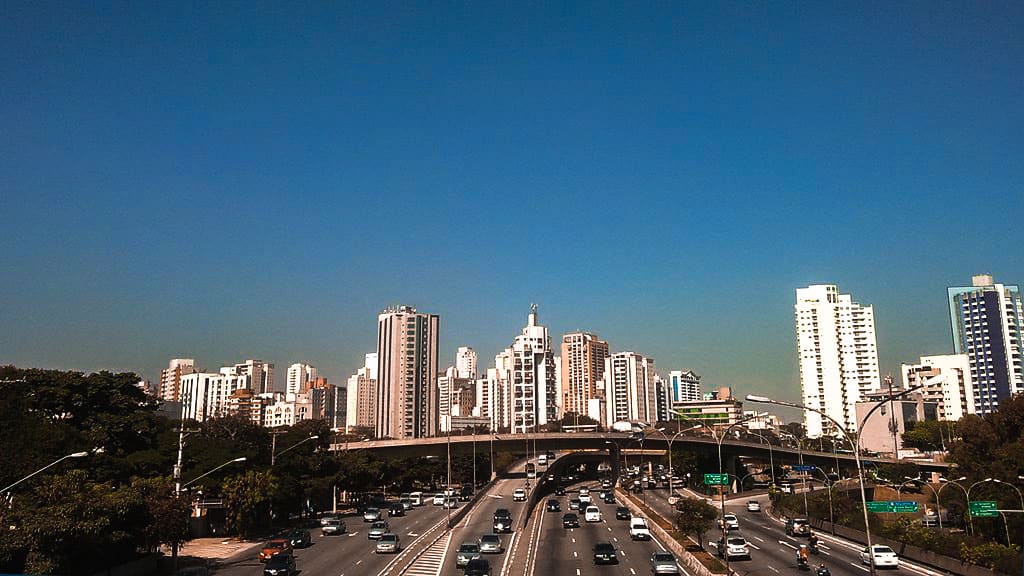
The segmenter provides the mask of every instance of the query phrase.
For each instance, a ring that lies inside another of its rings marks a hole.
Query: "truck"
[[[628,433],[642,431],[643,427],[639,423],[623,420],[615,422],[612,426],[613,431]]]

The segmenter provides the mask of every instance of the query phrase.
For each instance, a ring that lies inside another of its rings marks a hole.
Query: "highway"
[[[736,498],[726,501],[726,512],[736,514],[740,524],[740,531],[732,531],[733,535],[739,534],[747,540],[751,553],[751,560],[733,560],[730,567],[741,576],[776,576],[780,574],[809,574],[796,568],[795,556],[797,546],[806,543],[807,538],[786,536],[782,521],[770,515],[768,495],[762,495],[749,498]],[[820,554],[811,556],[811,565],[825,564],[834,576],[863,576],[871,571],[859,561],[859,551],[862,547],[856,543],[833,537],[825,532],[815,532],[819,539]],[[667,499],[669,490],[660,488],[647,491],[646,503],[664,516],[672,511]],[[938,572],[909,562],[901,558],[898,570],[884,569],[877,571],[886,574],[899,574],[919,576],[937,576]],[[760,501],[763,512],[748,512],[745,505],[750,500]],[[717,529],[704,536],[710,540],[717,540],[720,533]],[[696,493],[677,489],[683,496],[704,498]],[[705,546],[710,552],[715,550],[705,541]],[[713,505],[719,506],[717,499]]]

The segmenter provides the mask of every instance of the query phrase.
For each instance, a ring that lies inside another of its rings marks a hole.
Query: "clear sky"
[[[194,357],[207,369],[257,356],[275,362],[281,375],[291,361],[309,361],[338,383],[375,347],[376,313],[388,304],[407,303],[441,315],[443,366],[460,344],[476,347],[485,367],[522,327],[532,301],[555,338],[575,328],[598,332],[617,351],[631,349],[654,356],[661,371],[692,367],[710,384],[797,399],[793,305],[797,286],[830,282],[875,308],[883,372],[917,356],[951,350],[944,289],[987,271],[1005,283],[1024,283],[1024,115],[1024,2],[578,3],[314,3],[138,3],[6,2],[0,37],[0,363],[71,369],[132,369],[154,379],[170,357]]]

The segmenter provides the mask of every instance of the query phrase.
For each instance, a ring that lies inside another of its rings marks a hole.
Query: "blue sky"
[[[875,306],[882,370],[897,370],[899,362],[951,349],[944,290],[984,271],[1007,283],[1024,283],[1021,230],[1024,219],[1024,67],[1024,6],[1020,3],[542,3],[538,4],[338,3],[332,6],[12,2],[0,27],[0,202],[5,216],[0,238],[0,362],[75,369],[133,369],[152,379],[169,357],[194,356],[208,369],[254,356],[277,362],[310,361],[338,383],[375,344],[375,314],[388,304],[407,303],[442,316],[443,361],[460,345],[473,345],[488,363],[518,332],[533,301],[555,337],[576,328],[598,332],[615,350],[634,349],[654,356],[660,369],[695,368],[707,382],[795,399],[798,393],[792,311],[795,287],[827,281]]]

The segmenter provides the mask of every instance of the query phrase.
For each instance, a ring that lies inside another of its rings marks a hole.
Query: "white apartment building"
[[[497,356],[511,359],[511,370],[499,370],[499,374],[511,382],[512,392],[511,419],[512,433],[534,432],[541,426],[558,418],[558,392],[554,358],[547,328],[537,324],[537,306],[533,304],[528,319],[528,323],[514,341],[512,346]]]
[[[509,379],[499,376],[500,372],[498,367],[488,369],[485,377],[476,380],[476,405],[473,415],[487,418],[490,424],[490,429],[494,432],[511,429],[511,384]],[[499,354],[498,358],[502,359],[497,366],[503,366],[504,355]],[[508,365],[511,366],[511,358],[508,358]]]
[[[597,397],[597,382],[604,378],[605,362],[609,354],[609,344],[592,333],[582,332],[573,332],[563,336],[561,345],[560,380],[559,387],[563,413],[588,414],[590,400]]]
[[[637,421],[653,425],[658,421],[657,408],[657,392],[655,363],[653,359],[634,352],[619,352],[608,356],[605,361],[605,367],[603,381],[606,415],[603,422],[607,427],[619,421]]]
[[[287,373],[286,394],[292,396],[308,391],[310,386],[317,378],[317,369],[309,364],[299,363],[295,363],[289,366]]]
[[[345,426],[350,433],[355,427],[375,428],[378,360],[378,353],[369,353],[364,356],[364,366],[358,369],[356,373],[348,378],[346,390],[346,415]]]
[[[795,307],[796,331],[803,405],[821,410],[840,423],[850,433],[857,430],[856,403],[869,393],[880,388],[880,380],[873,310],[872,306],[863,306],[853,301],[850,295],[840,294],[836,285],[812,285],[797,290]],[[804,410],[807,437],[817,437],[823,434],[838,435],[839,431],[817,413]]]
[[[954,353],[968,355],[974,391],[975,408],[978,414],[987,414],[997,409],[999,402],[1017,393],[1024,392],[1024,312],[1019,286],[994,283],[993,276],[985,275],[972,276],[972,286],[947,288],[954,348]]]
[[[231,413],[232,397],[236,391],[252,389],[252,378],[247,374],[236,374],[234,368],[225,367],[218,373],[209,373],[195,372],[181,376],[181,389],[182,419],[191,419],[201,422],[209,418],[222,417]]]
[[[273,401],[264,407],[263,420],[263,426],[270,428],[284,426],[291,426],[301,421],[311,419],[312,411],[312,404],[309,394],[299,394],[290,400],[282,398],[280,394],[276,394]]]
[[[456,376],[462,378],[477,379],[478,356],[474,349],[470,347],[459,347],[456,354],[455,367],[457,372]]]
[[[690,370],[677,370],[669,372],[668,386],[672,405],[674,406],[679,403],[700,400],[702,400],[700,382],[701,376]]]
[[[928,385],[915,392],[922,396],[923,401],[936,403],[938,407],[938,420],[957,421],[965,415],[975,413],[974,390],[969,357],[965,354],[922,356],[919,364],[901,364],[902,384],[904,389],[926,383]]]
[[[169,402],[180,402],[181,376],[197,372],[194,359],[188,358],[178,358],[170,360],[168,367],[162,370],[159,383],[159,388],[156,392],[157,396],[162,400]]]
[[[251,381],[253,390],[258,394],[274,392],[274,364],[255,359],[249,359],[242,363],[230,368],[221,368],[222,374],[226,371],[238,376],[245,375],[249,376]]]
[[[378,371],[375,427],[377,438],[409,439],[432,436],[438,433],[438,393],[436,384],[439,342],[439,315],[420,313],[413,307],[400,306],[383,311],[378,317]]]

